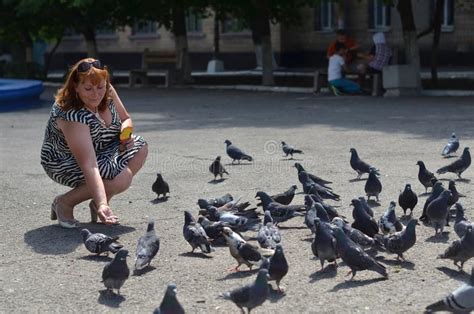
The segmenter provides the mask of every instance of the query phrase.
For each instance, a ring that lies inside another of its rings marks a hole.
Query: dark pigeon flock
[[[361,180],[362,175],[368,174],[364,188],[365,196],[355,196],[350,203],[336,206],[328,202],[341,202],[341,197],[331,187],[332,182],[309,172],[299,163],[294,164],[304,197],[304,204],[292,204],[299,186],[293,185],[283,192],[271,195],[263,191],[256,191],[257,207],[251,207],[251,201],[242,201],[228,193],[216,198],[198,198],[199,211],[196,220],[190,210],[184,211],[183,238],[192,248],[186,255],[212,257],[216,246],[227,246],[230,254],[237,262],[232,271],[246,271],[239,268],[244,265],[251,271],[255,267],[258,271],[252,282],[216,296],[231,301],[244,313],[246,308],[248,313],[260,306],[274,293],[286,295],[281,283],[290,271],[290,261],[284,253],[286,228],[282,231],[281,226],[291,219],[302,220],[308,229],[311,244],[307,246],[321,266],[320,272],[326,272],[325,263],[331,263],[335,269],[342,267],[348,268],[349,281],[353,280],[357,273],[368,270],[377,273],[383,281],[388,279],[392,264],[376,255],[382,252],[396,255],[396,264],[409,263],[410,250],[417,245],[416,229],[419,220],[435,229],[434,239],[442,239],[451,220],[457,239],[447,245],[445,251],[439,254],[438,259],[450,259],[461,272],[465,262],[474,257],[474,224],[470,222],[462,205],[458,202],[461,195],[457,190],[454,179],[449,181],[448,189],[420,160],[417,178],[427,193],[430,187],[431,192],[421,207],[417,193],[412,188],[412,184],[408,182],[398,196],[398,204],[404,214],[397,212],[397,203],[381,204],[382,183],[380,179],[380,170],[361,160],[355,148],[350,148],[350,167],[357,172],[357,180]],[[111,253],[115,254],[112,260],[103,267],[102,281],[108,293],[118,293],[130,276],[130,271],[126,259],[129,254],[117,238],[83,229],[81,235],[87,251],[98,255]],[[427,306],[426,311],[468,312],[474,309],[474,268],[470,281],[439,301]],[[155,230],[155,222],[150,219],[145,233],[138,239],[134,269],[135,273],[149,267],[160,251],[160,240]],[[176,283],[169,283],[161,303],[153,313],[184,313],[185,310],[178,300]],[[438,175],[453,173],[462,181],[461,175],[471,165],[470,148],[466,147],[458,159],[436,171]],[[244,161],[252,163],[254,159],[229,141],[225,140],[227,154],[233,163]],[[159,172],[151,190],[166,199],[170,187]],[[222,163],[221,156],[217,157],[208,168],[215,180],[228,173]],[[442,156],[450,156],[457,152],[459,141],[454,133],[442,152]],[[304,154],[300,150],[282,141],[283,152],[293,160],[293,154]],[[371,205],[388,206],[382,215],[378,216]],[[351,210],[352,222],[339,213],[344,209]],[[412,218],[415,212],[421,213],[419,219]],[[276,283],[277,290],[271,289],[271,281]],[[245,232],[254,232],[254,236],[246,236]],[[339,266],[338,260],[344,262]],[[343,206],[339,211],[335,208]]]

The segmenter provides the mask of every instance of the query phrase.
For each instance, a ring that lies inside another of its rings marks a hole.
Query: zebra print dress
[[[56,122],[58,118],[62,119],[66,121],[79,122],[89,126],[93,145],[96,153],[99,171],[103,179],[112,179],[120,173],[126,166],[128,162],[146,143],[142,137],[132,134],[134,141],[134,146],[122,152],[119,149],[120,142],[119,137],[121,126],[121,121],[117,111],[113,102],[109,101],[108,107],[112,114],[112,121],[110,126],[103,126],[94,114],[88,110],[84,108],[78,110],[74,109],[65,112],[59,107],[57,103],[54,103],[51,110],[45,133],[44,140],[41,151],[41,164],[49,177],[60,184],[71,187],[75,187],[85,182],[84,176],[81,170],[68,146],[63,133]]]

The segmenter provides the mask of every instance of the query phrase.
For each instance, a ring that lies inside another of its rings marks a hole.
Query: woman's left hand
[[[122,144],[127,148],[125,149],[129,149],[133,147],[134,145],[134,139],[132,135],[127,141]]]

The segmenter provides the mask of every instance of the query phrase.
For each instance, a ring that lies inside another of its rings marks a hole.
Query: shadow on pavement
[[[333,287],[330,291],[331,292],[336,292],[340,290],[353,288],[360,287],[374,283],[387,280],[387,279],[382,277],[380,278],[368,279],[359,281],[355,280],[342,282]]]
[[[454,269],[449,268],[444,266],[436,267],[436,269],[437,269],[445,274],[449,277],[453,279],[460,280],[464,282],[465,283],[469,283],[470,279],[470,274],[466,273],[465,271],[461,271]]]
[[[84,228],[88,229],[93,233],[99,232],[114,237],[126,233],[135,231],[135,228],[122,225],[111,226],[100,224],[81,224],[79,228],[73,229],[65,229],[56,224],[54,224],[27,231],[24,235],[24,242],[36,252],[36,253],[48,255],[58,255],[67,254],[74,251],[79,245],[82,245],[82,238],[79,231]]]
[[[249,277],[257,273],[260,270],[257,268],[251,270],[247,270],[233,271],[228,274],[222,278],[217,279],[217,281],[223,281],[231,279],[240,279]],[[244,265],[242,265],[242,267],[247,267]]]
[[[378,261],[380,261],[390,266],[404,268],[402,269],[414,270],[415,266],[415,265],[413,262],[406,260],[405,261],[397,260],[395,256],[397,255],[393,255],[394,257],[394,259],[388,259],[383,256],[379,256],[375,259]]]
[[[106,290],[102,290],[98,292],[100,293],[98,300],[98,303],[109,307],[116,308],[120,307],[120,305],[125,299],[122,295],[114,294],[116,293],[109,292]]]
[[[108,256],[102,255],[85,255],[87,256],[82,256],[77,259],[83,260],[101,262],[108,262],[112,261],[113,258]]]
[[[449,238],[449,231],[445,231],[440,234],[442,235],[432,235],[434,236],[429,237],[425,240],[426,242],[439,243],[444,243],[448,242]]]
[[[313,283],[319,280],[326,279],[328,279],[336,277],[337,273],[337,268],[334,264],[330,264],[323,269],[321,269],[315,272],[309,276],[311,278],[310,283]]]

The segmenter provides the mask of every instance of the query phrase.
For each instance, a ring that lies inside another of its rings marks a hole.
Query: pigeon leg
[[[462,173],[459,173],[457,174],[459,179],[462,179],[461,174]]]
[[[352,281],[355,275],[355,271],[354,273],[351,269],[346,275],[345,277],[346,277],[350,274],[352,274],[351,278],[348,280],[345,281]]]
[[[397,256],[397,260],[401,261],[402,262],[406,262],[406,260],[403,255],[402,253]]]
[[[240,271],[239,268],[241,265],[241,263],[240,263],[235,267],[228,270],[231,271],[235,272]]]
[[[379,202],[379,197],[377,193],[376,198],[377,202]]]
[[[357,180],[361,178],[362,175],[363,174],[358,172],[358,174],[356,178]]]
[[[119,297],[120,295],[120,289],[121,288],[117,289],[117,293]]]
[[[280,281],[276,281],[277,286],[279,294],[280,293],[284,293],[285,291],[284,287],[281,287],[280,285]]]

